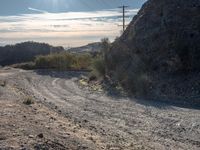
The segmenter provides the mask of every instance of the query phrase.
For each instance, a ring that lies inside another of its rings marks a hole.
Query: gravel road
[[[113,150],[136,149],[164,149],[175,150],[179,149],[188,150],[200,150],[200,109],[174,106],[168,104],[145,100],[138,100],[133,98],[109,96],[106,92],[96,93],[79,87],[76,81],[86,73],[79,72],[71,72],[39,71],[26,71],[9,68],[0,70],[0,81],[6,81],[6,86],[0,88],[0,99],[1,105],[7,103],[11,99],[13,103],[19,104],[20,109],[23,109],[20,100],[22,96],[27,95],[33,97],[36,103],[29,109],[31,110],[36,107],[37,110],[44,109],[42,110],[48,111],[48,114],[54,114],[56,120],[59,120],[59,123],[72,124],[63,129],[59,128],[54,129],[56,133],[49,134],[50,131],[46,130],[45,125],[52,126],[56,125],[45,122],[45,117],[39,121],[45,123],[40,126],[40,131],[44,133],[50,140],[52,135],[57,137],[57,143],[63,143],[54,149],[65,149],[69,148],[70,142],[72,143],[73,149],[109,149]],[[8,142],[9,138],[5,139],[1,137],[2,134],[0,133],[0,148],[5,149],[9,147]],[[59,136],[63,136],[69,132],[68,142],[61,140]],[[40,111],[33,116],[33,120],[42,114],[45,111]],[[0,131],[2,132],[5,127],[1,120]],[[5,117],[5,105],[4,111],[0,113],[2,118]],[[38,149],[34,145],[32,149]],[[52,145],[47,148],[53,149]],[[37,131],[37,125],[35,125],[35,130]],[[24,145],[26,148],[26,142]]]

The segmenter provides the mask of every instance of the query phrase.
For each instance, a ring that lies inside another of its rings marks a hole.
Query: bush
[[[105,63],[104,59],[102,57],[98,57],[94,59],[92,63],[92,71],[93,69],[92,74],[98,77],[105,76],[106,72]]]
[[[35,69],[35,63],[33,62],[28,62],[26,63],[22,63],[11,65],[11,67],[15,68],[19,68],[27,70],[31,70]]]
[[[0,80],[0,85],[1,87],[5,87],[6,85],[6,81],[2,80]]]
[[[35,64],[36,68],[43,69],[50,69],[67,70],[78,70],[89,69],[89,66],[90,68],[92,58],[90,54],[73,54],[65,52],[62,53],[52,54],[45,56],[38,56],[35,60]]]
[[[111,45],[111,44],[108,38],[103,38],[101,41],[101,45],[102,45],[100,53],[96,56],[95,57],[92,62],[92,73],[90,74],[90,78],[93,79],[95,79],[101,77],[105,77],[107,68],[106,59],[107,61],[107,55],[110,49]]]
[[[84,69],[88,70],[90,68],[92,60],[92,56],[89,54],[76,54],[75,56],[74,54],[75,60],[75,61],[72,66],[72,69],[75,69],[78,70],[76,69],[80,70],[78,69],[84,70]]]
[[[34,102],[32,98],[33,97],[28,97],[30,96],[26,97],[25,96],[23,103],[23,104],[28,105],[34,104]]]

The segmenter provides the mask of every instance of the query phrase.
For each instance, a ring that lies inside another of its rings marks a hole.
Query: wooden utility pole
[[[126,25],[126,21],[125,23],[126,19],[125,21],[126,15],[125,13],[127,12],[124,10],[130,6],[126,6],[124,5],[122,6],[118,7],[123,9],[122,10],[123,16],[122,14],[123,20],[123,26],[122,24],[123,28],[123,33],[125,31]]]

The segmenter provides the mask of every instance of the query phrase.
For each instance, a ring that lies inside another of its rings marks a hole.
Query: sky
[[[49,44],[57,46],[72,47],[81,46],[89,43],[96,42],[100,41],[101,38],[108,37],[112,42],[118,35],[119,37],[122,27],[117,25],[122,25],[122,19],[120,18],[122,14],[121,9],[117,7],[122,5],[126,5],[130,7],[126,11],[127,16],[126,20],[127,24],[131,21],[133,16],[137,14],[138,10],[139,10],[146,0],[0,0],[0,45],[13,44],[26,41],[32,41],[49,43]]]

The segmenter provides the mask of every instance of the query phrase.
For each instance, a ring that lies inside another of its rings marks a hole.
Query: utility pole
[[[125,20],[126,22],[125,17],[126,19],[126,13],[125,15],[126,11],[124,10],[130,6],[126,6],[124,5],[122,6],[118,7],[123,9],[122,10],[123,16],[122,14],[123,20],[123,26],[122,24],[123,28],[123,33],[125,31],[126,25]]]

